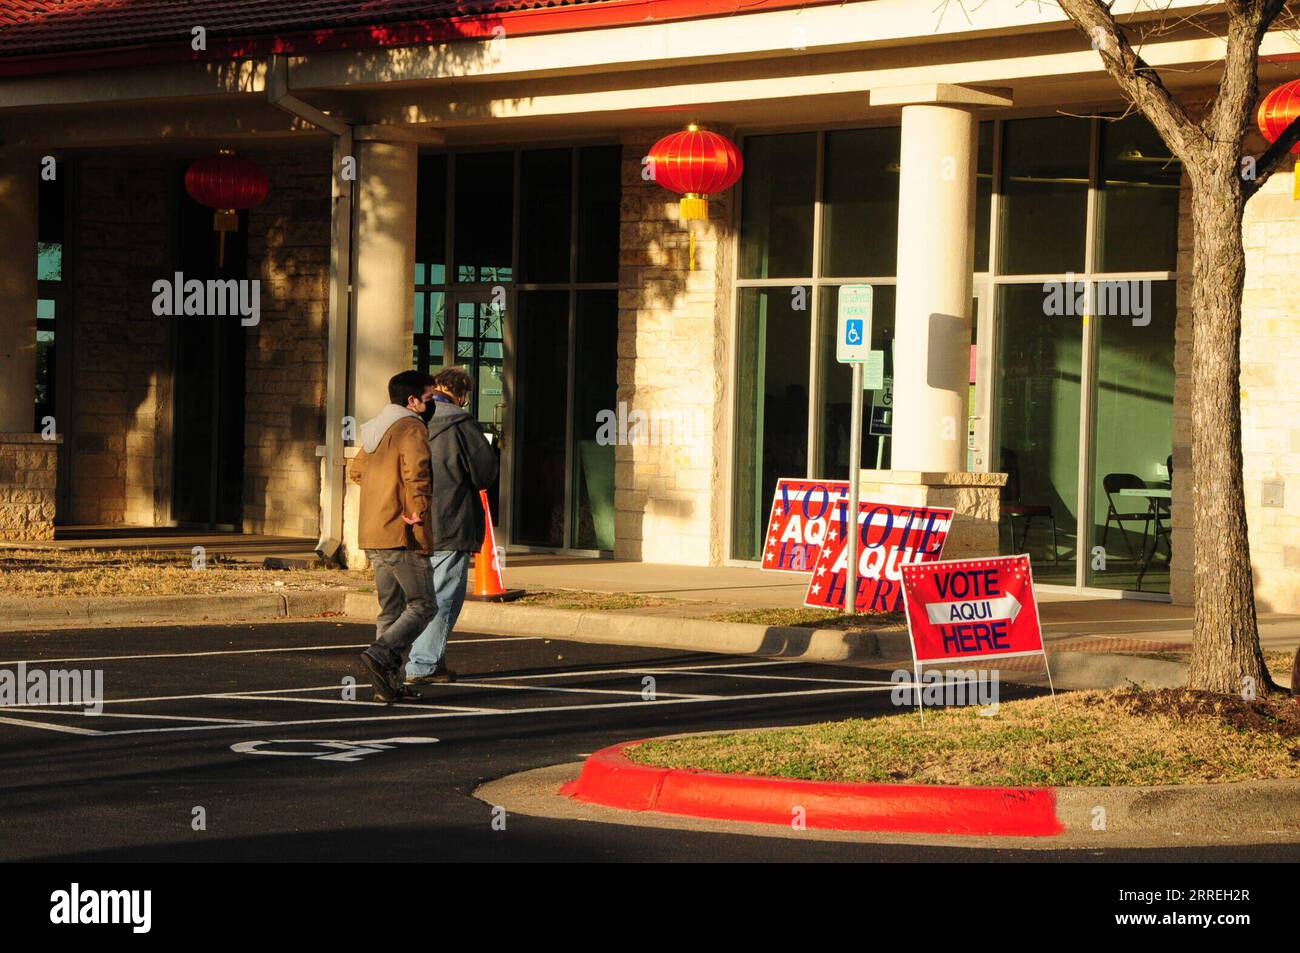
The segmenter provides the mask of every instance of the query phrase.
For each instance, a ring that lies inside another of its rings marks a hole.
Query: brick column
[[[36,270],[38,166],[34,158],[26,155],[7,155],[0,159],[0,325],[0,432],[29,433],[33,432],[36,369],[35,330],[37,294]]]
[[[46,440],[37,433],[0,434],[0,541],[37,541],[53,539],[56,510],[57,454],[61,438]]]
[[[359,425],[378,414],[388,402],[387,383],[394,374],[412,368],[414,270],[418,165],[418,152],[415,144],[366,141],[357,144],[358,182],[355,216],[355,266],[353,275],[355,320],[352,345],[353,359],[350,405]]]
[[[615,460],[616,557],[707,566],[722,561],[726,468],[724,430],[728,384],[726,372],[730,319],[730,193],[711,198],[709,220],[691,223],[696,235],[696,271],[689,271],[689,234],[678,219],[678,196],[642,178],[642,159],[655,141],[672,129],[638,131],[624,137],[623,190],[621,210],[618,363],[618,402],[626,405],[627,439],[617,446]]]

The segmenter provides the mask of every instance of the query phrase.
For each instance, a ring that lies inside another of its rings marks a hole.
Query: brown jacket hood
[[[362,450],[350,465],[351,479],[360,485],[358,544],[363,549],[405,549],[430,554],[434,551],[428,518],[431,499],[431,462],[426,428],[420,417],[406,408],[389,404],[378,416],[361,427]],[[411,527],[402,519],[403,515],[421,517],[421,523]]]

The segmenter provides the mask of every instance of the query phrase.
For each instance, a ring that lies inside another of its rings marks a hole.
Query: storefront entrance
[[[1170,528],[1177,227],[1181,169],[1153,130],[1140,116],[1111,120],[1046,117],[981,122],[977,175],[967,469],[1008,472],[1000,519],[1003,553],[1028,552],[1040,583],[1161,594],[1169,592]],[[847,478],[851,402],[849,369],[835,361],[833,334],[840,286],[865,282],[875,288],[872,348],[881,352],[884,385],[863,393],[863,469],[888,469],[891,463],[896,266],[898,249],[899,131],[895,126],[747,136],[739,220],[736,334],[736,390],[730,555],[737,562],[757,559],[776,480],[781,477]]]
[[[464,366],[474,378],[475,390],[469,408],[501,453],[501,476],[490,496],[499,541],[517,549],[609,554],[614,544],[613,495],[614,446],[600,446],[595,439],[598,412],[616,407],[618,240],[621,146],[589,146],[428,155],[420,158],[413,366],[431,373],[452,365]]]

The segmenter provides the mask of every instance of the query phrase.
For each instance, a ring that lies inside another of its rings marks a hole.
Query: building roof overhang
[[[372,0],[192,0],[186,4],[157,0],[14,0],[0,12],[0,77],[43,75],[113,67],[182,62],[210,63],[278,54],[297,56],[325,51],[379,49],[540,34],[733,15],[837,3],[843,0],[455,0],[395,0],[378,4]],[[204,28],[203,49],[193,49],[194,29]]]

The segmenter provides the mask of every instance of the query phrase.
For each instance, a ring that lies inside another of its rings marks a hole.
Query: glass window
[[[514,446],[513,534],[516,543],[554,547],[564,546],[566,497],[566,404],[568,369],[568,325],[569,291],[532,291],[518,293],[518,351],[515,370],[517,394],[514,413],[517,434]]]
[[[987,121],[979,123],[979,136],[977,166],[974,271],[979,272],[987,271],[989,266],[991,203],[993,187],[995,123]]]
[[[1127,299],[1098,292],[1099,309],[1107,312],[1098,319],[1097,389],[1094,437],[1093,544],[1104,549],[1104,562],[1089,558],[1091,584],[1107,588],[1168,592],[1170,545],[1170,478],[1174,384],[1175,282],[1134,281],[1117,283]]]
[[[38,242],[37,275],[39,281],[60,281],[62,277],[62,243],[54,243]]]
[[[443,155],[421,156],[418,167],[416,255],[416,285],[443,284],[446,280],[446,189],[447,157]]]
[[[568,283],[570,276],[572,210],[572,149],[527,150],[521,157],[520,247],[520,273],[522,281],[532,283]]]
[[[994,457],[1000,471],[1009,474],[1001,505],[1002,553],[1030,553],[1036,579],[1073,585],[1079,462],[1079,418],[1082,376],[1082,319],[1074,315],[1045,316],[1043,285],[1037,283],[999,287],[998,413],[1001,448]]]
[[[1001,241],[1003,274],[1054,274],[1083,271],[1090,160],[1090,121],[1071,117],[1044,118],[1004,122]]]
[[[455,233],[456,281],[466,283],[492,283],[513,281],[512,244],[514,225],[514,152],[505,151],[456,156],[455,162]]]
[[[839,287],[822,288],[820,311],[821,413],[821,459],[819,475],[829,479],[848,479],[851,415],[851,367],[836,361],[836,330]],[[863,394],[863,440],[860,466],[865,469],[888,469],[891,461],[890,440],[892,426],[893,350],[895,322],[895,287],[891,285],[876,285],[873,290],[872,349],[881,351],[884,364],[884,387],[877,390],[865,390]]]
[[[575,377],[574,414],[574,438],[576,446],[573,486],[573,542],[577,548],[608,550],[614,549],[614,488],[615,444],[597,442],[598,416],[603,410],[617,412],[617,348],[618,324],[617,291],[577,291],[575,366],[582,370]]]
[[[622,146],[594,146],[579,149],[577,274],[579,282],[615,282],[619,280],[619,242]]]
[[[503,401],[503,337],[505,309],[484,298],[482,292],[476,292],[474,298],[458,300],[455,305],[457,318],[455,339],[456,363],[468,371],[477,385],[468,408],[482,424],[495,424],[501,422],[498,407]]]
[[[414,296],[414,315],[413,368],[435,375],[445,366],[445,294],[440,291],[417,291]]]
[[[735,479],[732,556],[739,559],[758,559],[771,499],[779,477],[798,477],[807,473],[810,330],[810,309],[796,310],[795,288],[739,288],[740,323],[737,350],[738,375],[734,473]]]
[[[1101,121],[1101,178],[1098,195],[1098,271],[1171,271],[1177,268],[1179,191],[1182,167],[1145,117],[1134,115],[1119,121]]]
[[[829,131],[825,137],[824,196],[823,201],[822,274],[831,277],[866,276],[888,276],[896,273],[900,156],[900,129],[895,127]]]
[[[35,428],[39,432],[43,427],[43,420],[47,417],[55,417],[55,335],[56,301],[42,298],[37,301],[36,349],[37,365],[36,371]]]
[[[745,139],[740,262],[740,275],[745,278],[807,277],[812,274],[813,231],[816,172],[816,133],[749,137]]]

